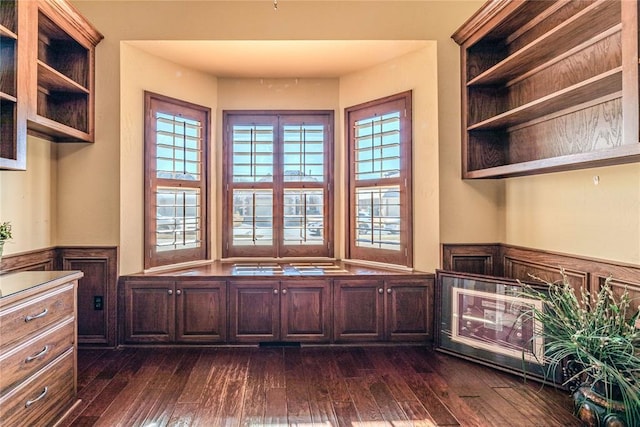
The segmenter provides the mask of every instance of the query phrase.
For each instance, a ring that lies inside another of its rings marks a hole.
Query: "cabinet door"
[[[230,282],[230,296],[229,307],[230,327],[229,334],[230,341],[237,342],[250,342],[273,341],[279,340],[279,281],[242,282]]]
[[[301,341],[328,342],[330,338],[330,321],[329,317],[330,301],[330,283],[325,280],[310,280],[298,279],[281,283],[281,339],[289,341]]]
[[[425,341],[431,338],[432,332],[433,279],[422,280],[390,281],[385,284],[386,299],[385,303],[386,311],[386,339],[393,341]]]
[[[383,311],[384,289],[383,282],[379,280],[336,280],[334,284],[334,340],[343,342],[378,341],[384,338],[383,321]]]
[[[221,342],[226,340],[226,285],[224,281],[215,281],[213,282],[177,282],[176,287],[176,340],[183,342]]]
[[[125,341],[134,343],[165,342],[173,341],[175,334],[175,315],[174,282],[140,281],[127,281],[125,285]]]

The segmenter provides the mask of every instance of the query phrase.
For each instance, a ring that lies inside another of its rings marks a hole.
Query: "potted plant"
[[[2,256],[4,244],[7,240],[12,238],[11,227],[11,226],[10,222],[4,222],[0,224],[0,257]]]
[[[564,384],[573,392],[576,414],[585,424],[592,426],[622,426],[635,427],[640,426],[640,308],[639,301],[632,301],[626,288],[618,296],[612,289],[610,276],[598,292],[592,294],[584,288],[579,289],[579,297],[569,282],[565,272],[561,270],[562,280],[553,284],[532,275],[533,279],[547,284],[549,290],[541,292],[523,283],[524,293],[527,297],[537,299],[543,303],[541,308],[533,308],[525,315],[533,317],[537,321],[536,334],[544,339],[544,353],[547,378],[554,378],[554,373],[561,369],[564,375]]]

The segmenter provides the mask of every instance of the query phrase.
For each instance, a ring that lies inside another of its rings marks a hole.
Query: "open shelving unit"
[[[638,36],[637,3],[617,0],[569,1],[494,1],[488,2],[451,37],[461,46],[462,106],[462,178],[496,178],[541,173],[636,161],[640,160],[640,145],[638,141],[638,61],[637,42]],[[632,55],[634,66],[629,68],[628,55]],[[629,12],[633,13],[634,19],[628,19]]]
[[[103,37],[67,0],[0,0],[0,170],[26,170],[26,143],[27,133],[57,142],[94,142],[94,69],[95,47]]]
[[[95,46],[103,37],[67,3],[48,0],[40,0],[37,15],[37,46],[33,47],[32,57],[35,62],[35,91],[32,95],[28,126],[32,133],[58,142],[94,142],[94,64]]]
[[[24,131],[18,123],[18,116],[22,114],[22,107],[19,103],[18,92],[18,76],[17,72],[18,50],[18,7],[17,0],[4,1],[0,1],[0,169],[22,170],[26,168],[26,136]]]

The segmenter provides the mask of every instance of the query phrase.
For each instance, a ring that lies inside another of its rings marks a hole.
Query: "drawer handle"
[[[27,315],[25,318],[25,322],[28,322],[36,319],[41,318],[47,315],[48,313],[48,308],[45,308],[41,313],[34,315]]]
[[[28,363],[41,357],[48,353],[49,349],[48,345],[46,345],[41,351],[33,355],[26,357],[25,362]]]
[[[26,404],[25,402],[25,407],[27,408],[45,397],[48,391],[48,387],[45,386],[43,390],[39,396],[34,399],[30,400],[27,400]]]

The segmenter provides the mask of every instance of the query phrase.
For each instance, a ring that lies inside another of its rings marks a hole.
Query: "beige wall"
[[[131,220],[141,213],[136,191],[128,190],[139,183],[141,169],[135,159],[139,136],[140,99],[131,94],[136,80],[155,85],[159,92],[177,80],[166,63],[158,72],[140,57],[121,59],[121,42],[129,40],[324,40],[430,40],[436,43],[437,88],[437,98],[418,96],[427,102],[427,114],[437,114],[437,127],[417,148],[416,163],[432,165],[433,140],[437,134],[438,161],[434,168],[416,168],[420,175],[415,198],[429,216],[416,219],[416,265],[432,268],[437,242],[480,242],[495,241],[640,264],[640,165],[629,165],[501,180],[464,181],[460,179],[460,116],[459,49],[449,36],[484,2],[480,1],[330,1],[284,1],[276,14],[267,1],[77,1],[73,2],[106,36],[97,49],[97,123],[95,144],[55,144],[30,137],[27,173],[0,171],[0,219],[13,221],[17,239],[5,249],[8,254],[60,244],[121,245],[121,274],[137,270],[141,264],[141,224]],[[357,89],[356,75],[342,77],[337,92],[321,93],[310,105],[340,109],[359,99],[374,97],[377,89],[403,86],[390,72],[374,87]],[[224,81],[218,84],[217,97],[207,101],[218,109],[249,106],[247,99],[233,96],[235,90],[246,92],[255,82]],[[185,90],[187,98],[215,94],[214,77],[198,76],[209,82],[201,88]],[[415,123],[434,124],[421,115],[414,118]],[[362,76],[382,72],[374,69],[362,71]],[[599,185],[593,185],[593,175],[601,176]]]
[[[211,134],[216,135],[215,119],[217,91],[217,78],[187,69],[181,66],[145,53],[123,41],[120,52],[121,65],[120,98],[121,102],[120,163],[120,269],[123,274],[141,271],[143,267],[143,207],[144,191],[143,184],[144,168],[144,90],[172,97],[211,108],[212,112],[212,125]],[[210,161],[214,164],[217,156],[217,150],[212,150]],[[212,190],[217,187],[216,173],[212,177]],[[211,218],[214,224],[216,220],[216,209],[211,209]]]
[[[414,268],[421,270],[432,271],[439,266],[439,171],[438,148],[438,104],[437,47],[435,41],[420,50],[368,69],[345,76],[340,79],[340,111],[338,123],[344,125],[344,108],[412,89],[413,115],[413,164],[414,260]],[[340,174],[336,176],[339,183],[346,183],[345,149],[338,151],[337,161]],[[337,194],[341,200],[346,200],[345,185],[337,185]],[[339,230],[339,241],[344,241],[344,225]],[[338,214],[344,219],[344,211]]]
[[[38,138],[29,137],[27,143],[28,157],[26,171],[0,171],[0,222],[9,221],[12,225],[12,232],[13,238],[4,245],[4,255],[28,251],[37,248],[45,248],[57,245],[56,232],[57,204],[57,179],[56,156],[58,145]]]
[[[459,182],[459,117],[458,47],[450,38],[451,34],[483,1],[457,2],[442,1],[338,2],[288,2],[276,13],[263,1],[250,2],[164,1],[75,1],[76,6],[106,36],[97,49],[98,116],[105,120],[97,122],[95,151],[108,151],[100,154],[80,156],[86,163],[86,169],[97,168],[80,179],[81,173],[67,172],[61,182],[61,191],[80,197],[91,183],[91,204],[102,194],[109,209],[91,208],[89,212],[62,210],[60,215],[68,218],[58,227],[65,243],[76,238],[72,225],[80,224],[85,233],[81,240],[91,240],[93,244],[106,244],[116,241],[121,245],[121,274],[138,271],[141,265],[141,224],[136,224],[140,211],[136,190],[130,190],[139,180],[140,167],[135,164],[134,144],[126,141],[136,138],[135,116],[128,112],[138,112],[136,105],[121,97],[129,83],[124,70],[145,81],[154,81],[156,70],[151,67],[134,66],[121,57],[120,42],[128,40],[285,40],[289,39],[366,40],[433,40],[438,43],[437,58],[431,57],[437,67],[437,91],[445,96],[417,98],[427,100],[431,139],[439,134],[438,145],[432,140],[417,149],[433,157],[426,161],[431,164],[435,155],[457,170],[445,172],[444,180],[454,183],[444,199],[437,183],[444,181],[437,167],[426,169],[425,185],[417,185],[419,199],[428,201],[428,219],[416,227],[418,244],[416,264],[431,268],[437,264],[438,243],[460,235],[471,241],[497,240],[501,233],[498,220],[501,183],[486,182],[475,186]],[[250,105],[229,95],[237,82],[220,82],[218,98],[219,109]],[[311,103],[320,108],[336,108],[338,94],[329,92],[321,95]],[[383,87],[403,86],[394,82],[396,76],[389,72],[379,84]],[[467,232],[446,216],[455,211]],[[237,90],[246,91],[252,83],[245,82]],[[480,201],[474,209],[470,208],[475,201]],[[438,114],[436,126],[432,114]],[[422,123],[419,116],[415,123]]]
[[[510,179],[506,180],[506,243],[598,258],[640,264],[640,164],[625,165]]]

